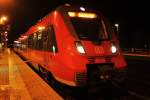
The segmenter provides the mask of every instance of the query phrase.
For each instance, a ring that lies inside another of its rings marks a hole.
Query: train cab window
[[[114,25],[111,25],[111,24],[108,19],[107,20],[104,16],[103,19],[105,23],[106,28],[107,27],[106,29],[109,34],[109,38],[112,39],[113,37],[113,33],[114,31],[112,27]]]
[[[105,25],[103,20],[99,18],[82,18],[76,17],[72,17],[70,18],[74,28],[78,36],[81,40],[95,41],[108,40],[109,38],[109,37],[107,33]]]
[[[51,51],[49,52],[57,53],[58,51],[56,40],[55,33],[53,26],[48,26],[46,30],[43,34],[43,40],[44,50]]]

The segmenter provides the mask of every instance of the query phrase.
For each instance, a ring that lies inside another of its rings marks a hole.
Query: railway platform
[[[63,100],[63,98],[54,91],[47,83],[30,68],[21,58],[12,51],[10,49],[6,49],[5,51],[0,53],[0,100]]]

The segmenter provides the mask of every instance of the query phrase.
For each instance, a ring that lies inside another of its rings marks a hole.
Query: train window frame
[[[113,28],[111,27],[113,26],[110,22],[106,17],[102,16],[102,18],[104,22],[106,29],[106,30],[109,35],[108,35],[110,40],[111,40],[115,37],[113,37],[113,33],[115,33]]]
[[[77,36],[78,36],[79,39],[86,41],[94,41],[92,42],[100,41],[98,42],[102,41],[111,40],[112,39],[112,30],[111,32],[109,28],[108,30],[108,26],[106,20],[105,18],[104,20],[104,16],[100,14],[99,15],[101,15],[96,17],[97,18],[85,18],[73,17],[69,17],[70,23],[71,21],[72,26],[75,31]],[[75,24],[77,23],[73,21],[77,20],[75,21],[80,20],[90,20],[88,21],[92,20],[90,21],[94,20],[92,21],[97,20],[98,20],[99,24],[99,32],[97,33],[99,33],[98,37],[100,38],[94,39],[88,37],[85,37],[85,38],[79,35],[83,35],[79,32],[83,30],[79,30],[78,27],[77,28]],[[102,33],[103,31],[103,35]],[[111,33],[109,33],[110,31]]]
[[[82,24],[88,23],[91,24],[90,27],[93,23],[89,23],[90,21],[95,22],[96,22],[96,19],[90,19],[76,18],[70,18],[72,24],[74,29],[75,29],[76,33],[81,40],[88,40],[92,41],[96,38],[92,36],[94,35],[90,34],[93,32],[91,31],[83,32],[85,30],[82,30],[86,28],[83,28],[79,28],[79,24],[81,26],[82,25],[82,27],[86,27],[83,25]],[[96,26],[95,30],[100,31],[99,27],[100,28],[101,27],[102,29],[102,25],[98,24],[98,23],[98,22],[94,24],[96,25],[97,24],[97,28]],[[100,32],[95,32],[95,37],[96,35],[98,36],[97,39],[100,40],[102,39],[98,38],[99,36],[98,35],[100,35]],[[91,29],[89,28],[87,28],[87,29]],[[85,26],[88,27],[89,27],[89,26]],[[92,32],[90,33],[88,32]],[[92,37],[94,38],[91,38]]]

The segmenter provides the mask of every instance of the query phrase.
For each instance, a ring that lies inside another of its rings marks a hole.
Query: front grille
[[[75,79],[76,77],[76,83],[78,86],[82,86],[86,84],[86,77],[87,77],[85,72],[77,72],[76,75]]]

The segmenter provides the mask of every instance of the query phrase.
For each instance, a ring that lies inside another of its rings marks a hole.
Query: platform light
[[[0,24],[4,24],[8,19],[8,17],[6,16],[2,16],[0,19]]]
[[[6,31],[3,33],[7,34],[9,32]]]
[[[2,20],[6,21],[8,19],[6,18],[8,17],[4,16],[3,15]]]
[[[116,23],[115,26],[117,31],[117,35],[119,35],[119,24]]]
[[[85,8],[84,7],[80,7],[81,12],[82,11],[85,11]]]

